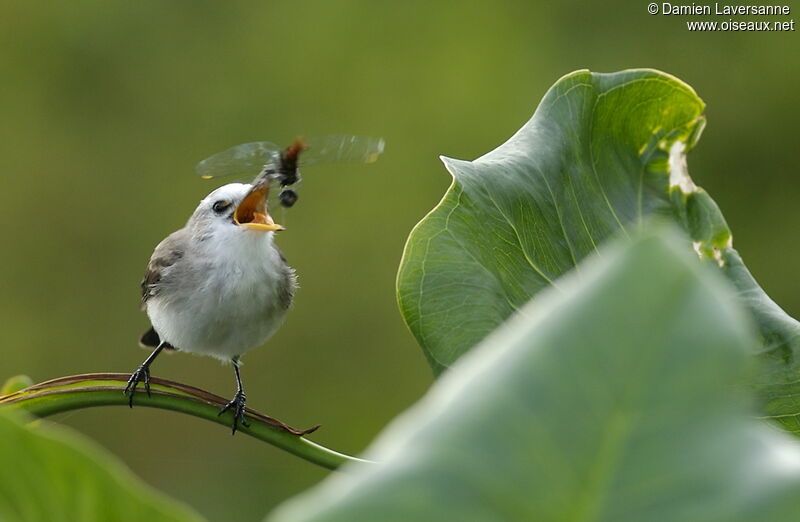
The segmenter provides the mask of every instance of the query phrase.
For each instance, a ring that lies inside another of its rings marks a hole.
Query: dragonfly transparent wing
[[[231,175],[244,176],[256,176],[266,164],[278,165],[281,148],[272,142],[253,142],[238,145],[219,153],[213,155],[199,162],[196,168],[197,173],[205,179]]]
[[[311,165],[320,163],[335,162],[374,163],[382,153],[385,146],[384,139],[366,136],[340,135],[329,135],[310,138],[303,140],[307,147],[300,155],[299,165]]]

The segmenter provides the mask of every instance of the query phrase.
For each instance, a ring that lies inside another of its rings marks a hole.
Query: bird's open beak
[[[274,222],[267,210],[267,200],[269,192],[269,183],[261,183],[253,186],[235,210],[233,216],[234,222],[238,225],[254,230],[265,231],[279,231],[284,230],[284,227]]]

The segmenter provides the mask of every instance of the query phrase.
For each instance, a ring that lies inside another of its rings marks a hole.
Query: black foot
[[[228,403],[219,411],[218,416],[230,409],[233,409],[234,419],[233,417],[232,434],[235,434],[238,424],[248,427],[250,426],[246,419],[245,407],[246,399],[246,394],[242,391],[237,391],[233,399]]]
[[[123,393],[128,396],[129,402],[129,407],[132,407],[134,393],[140,381],[143,381],[148,396],[150,396],[150,374],[149,367],[145,365],[141,365],[131,376],[128,381],[125,389]]]

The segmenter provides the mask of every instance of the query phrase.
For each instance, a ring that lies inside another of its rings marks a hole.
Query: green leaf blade
[[[197,522],[204,520],[190,509],[148,487],[112,456],[91,442],[64,428],[50,425],[35,428],[25,427],[9,415],[2,414],[0,420],[0,520],[39,521],[58,522],[62,521],[101,522],[110,521]]]
[[[708,522],[765,520],[784,522],[796,520],[800,490],[800,444],[752,417],[754,404],[745,387],[754,369],[750,323],[718,272],[692,258],[681,238],[646,233],[629,244],[621,242],[580,266],[581,273],[561,280],[560,290],[548,290],[482,343],[441,378],[422,401],[387,428],[367,454],[382,463],[371,467],[355,466],[281,508],[272,518],[277,521],[402,520],[492,520]]]
[[[668,75],[651,70],[635,70],[612,74],[600,74],[581,71],[565,76],[548,91],[531,120],[506,143],[472,163],[442,158],[453,177],[453,184],[440,203],[411,233],[398,275],[398,298],[402,314],[437,372],[447,367],[539,291],[551,285],[608,237],[637,226],[647,216],[674,216],[668,188],[668,147],[678,139],[693,143],[703,123],[704,104],[689,86]]]
[[[502,146],[472,162],[444,159],[454,181],[443,200],[411,231],[398,274],[397,291],[401,312],[437,375],[489,334],[525,302],[549,286],[559,287],[558,279],[610,237],[632,235],[648,218],[661,217],[677,222],[687,232],[697,255],[718,265],[735,286],[760,330],[762,369],[753,384],[760,393],[764,414],[782,423],[788,430],[800,434],[800,325],[768,297],[752,277],[733,248],[731,231],[715,201],[689,177],[685,154],[695,146],[705,126],[704,104],[688,85],[667,74],[651,70],[633,70],[603,75],[582,70],[565,76],[548,91],[530,121]]]

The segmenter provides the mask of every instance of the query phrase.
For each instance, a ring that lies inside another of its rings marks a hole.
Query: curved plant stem
[[[0,397],[0,408],[22,409],[40,418],[67,411],[98,406],[119,405],[128,406],[128,398],[123,393],[129,375],[117,373],[99,373],[63,377],[31,386],[22,390]],[[311,462],[333,470],[347,462],[370,462],[333,451],[303,437],[316,430],[319,426],[304,430],[294,429],[278,420],[247,408],[247,416],[250,426],[239,426],[238,431],[271,444]],[[224,398],[194,387],[158,378],[151,378],[151,395],[149,397],[141,384],[134,395],[134,405],[158,408],[180,412],[202,418],[229,427],[233,419],[230,411],[218,416],[219,409],[227,403]]]

